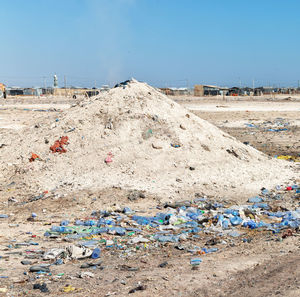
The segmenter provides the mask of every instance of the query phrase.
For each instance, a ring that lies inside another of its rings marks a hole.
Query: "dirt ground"
[[[192,100],[176,98],[177,101],[200,117],[210,122],[236,138],[241,142],[245,142],[259,150],[273,157],[276,155],[287,155],[298,156],[300,149],[300,98],[292,100],[279,100],[273,101],[265,99],[263,100],[229,100],[202,99],[197,101]],[[278,130],[286,128],[288,130],[280,131],[268,131],[273,128]],[[256,127],[249,127],[249,125],[253,124]]]
[[[29,265],[21,265],[21,260],[30,260],[31,265],[44,263],[36,255],[53,247],[63,247],[71,243],[61,237],[49,239],[43,235],[53,224],[58,225],[63,220],[69,220],[89,218],[92,211],[96,209],[115,210],[124,206],[124,198],[129,194],[125,191],[116,188],[97,192],[81,192],[63,197],[48,194],[42,199],[21,204],[1,199],[0,213],[10,214],[9,218],[0,218],[0,296],[128,296],[236,296],[300,296],[300,233],[298,229],[294,230],[292,236],[283,237],[283,232],[273,234],[271,231],[245,229],[242,237],[217,237],[207,232],[199,232],[199,236],[187,241],[187,245],[203,247],[218,247],[218,252],[201,255],[202,263],[197,267],[190,265],[190,259],[200,255],[191,253],[189,248],[179,249],[172,243],[138,244],[129,249],[102,247],[101,252],[101,264],[84,269],[80,268],[83,263],[100,261],[99,259],[71,260],[62,265],[51,265],[51,273],[36,275],[29,272]],[[298,156],[300,152],[300,102],[296,100],[282,100],[278,102],[267,100],[258,101],[186,100],[175,98],[175,100],[202,118],[210,122],[236,138],[271,156],[278,155],[289,155]],[[14,99],[0,104],[0,135],[13,129],[21,132],[21,127],[33,125],[38,119],[59,114],[75,103],[52,99],[26,102]],[[158,212],[157,206],[162,207],[159,197],[149,197],[140,201],[126,201],[126,205],[137,211],[139,215],[152,214]],[[289,192],[281,192],[283,199],[275,203],[278,209],[286,209],[290,206],[299,207],[300,196]],[[1,185],[6,193],[0,192],[0,199],[10,192],[13,198],[14,185]],[[50,292],[43,293],[38,289],[34,290],[32,285],[45,282]],[[90,278],[80,278],[77,274],[87,270],[94,275]],[[39,245],[16,245],[16,242],[27,242],[32,240]],[[76,289],[68,293],[62,290],[69,284]],[[107,235],[101,238],[109,240],[115,237]],[[278,132],[267,129],[286,129]],[[32,212],[38,215],[32,220]],[[296,181],[300,187],[300,180]],[[215,197],[208,197],[213,201]]]

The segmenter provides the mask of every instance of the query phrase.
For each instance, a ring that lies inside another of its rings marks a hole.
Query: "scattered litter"
[[[37,290],[37,289],[44,293],[45,293],[49,292],[49,288],[48,290],[46,283],[41,283],[43,284],[35,284],[33,285],[33,289]]]
[[[105,163],[108,164],[112,162],[112,159],[113,155],[110,151],[107,155],[107,157],[105,159]]]
[[[52,146],[51,145],[50,149],[52,152],[53,153],[57,153],[55,152],[62,153],[66,153],[67,151],[64,147],[64,145],[68,145],[68,136],[63,136],[58,140],[56,140]]]
[[[82,288],[76,288],[70,285],[68,285],[64,287],[63,286],[62,291],[66,293],[74,292],[78,292],[82,290]]]
[[[30,267],[30,272],[50,272],[50,270],[49,265],[35,265]]]
[[[134,293],[137,291],[141,291],[146,290],[147,286],[145,285],[138,285],[138,286],[134,288],[129,291],[129,294]]]
[[[90,257],[92,255],[93,251],[87,248],[83,247],[76,246],[72,245],[73,246],[68,246],[66,249],[67,252],[69,257],[73,259],[81,259]]]
[[[65,249],[53,248],[46,252],[45,253],[43,257],[44,260],[48,260],[55,259],[59,257],[66,257],[66,253]]]
[[[190,264],[194,266],[200,265],[200,264],[202,261],[202,259],[200,258],[193,258],[190,260]]]
[[[79,278],[84,278],[82,279],[87,278],[94,278],[95,277],[94,273],[90,272],[80,272],[78,275]]]
[[[294,162],[300,162],[300,156],[296,157],[298,156],[284,155],[278,155],[280,156],[275,156],[275,158],[283,160],[286,160]]]
[[[182,147],[181,146],[180,144],[175,144],[171,143],[171,147],[178,148]]]
[[[31,159],[30,157],[29,162],[34,162],[36,160],[40,160],[40,158],[37,154],[33,153],[31,153]]]

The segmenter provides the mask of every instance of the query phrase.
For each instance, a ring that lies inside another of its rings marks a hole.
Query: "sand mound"
[[[0,169],[3,174],[2,179],[7,182],[17,179],[22,180],[25,190],[32,193],[55,190],[72,191],[83,189],[100,189],[114,186],[129,189],[143,190],[167,199],[187,197],[187,193],[196,193],[235,196],[241,192],[243,197],[254,193],[262,187],[269,187],[287,180],[293,174],[284,161],[272,160],[260,152],[239,142],[235,139],[207,122],[194,115],[178,104],[148,85],[133,80],[127,84],[122,85],[91,99],[84,101],[64,112],[58,120],[46,119],[39,124],[39,128],[26,128],[19,135],[7,136],[4,142],[9,144],[0,149],[1,159]],[[67,152],[63,154],[53,153],[48,149],[57,138],[68,135],[69,144],[65,146]],[[38,154],[43,161],[28,162],[31,152]],[[110,152],[112,161],[106,164],[105,160]]]

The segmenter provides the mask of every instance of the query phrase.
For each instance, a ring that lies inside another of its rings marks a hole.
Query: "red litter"
[[[68,144],[68,136],[63,136],[58,140],[56,140],[52,146],[51,145],[50,150],[54,153],[58,152],[59,153],[65,153],[68,151],[64,148],[65,147],[63,146]]]
[[[29,162],[32,162],[36,160],[36,159],[40,159],[40,158],[37,154],[33,153],[30,154],[32,155],[31,158],[30,157]]]

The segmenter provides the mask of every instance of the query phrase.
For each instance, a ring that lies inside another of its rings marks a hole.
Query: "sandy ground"
[[[195,103],[188,103],[180,101],[183,105],[191,110],[197,115],[206,120],[212,123],[242,142],[246,142],[261,151],[271,156],[280,155],[298,155],[300,150],[300,101],[280,101],[282,102],[270,101],[249,102],[247,101],[234,101],[226,102],[223,106],[222,102],[213,100],[206,100]],[[267,129],[274,129],[287,128],[287,131],[274,132]],[[258,127],[248,127],[249,123]]]
[[[0,219],[0,261],[1,275],[9,278],[2,278],[0,288],[7,288],[6,296],[40,296],[44,295],[55,296],[127,296],[130,290],[142,284],[144,290],[129,294],[136,296],[300,296],[300,276],[299,272],[300,258],[300,233],[296,230],[293,235],[282,240],[282,233],[275,234],[271,232],[247,231],[242,238],[250,239],[245,242],[240,238],[226,239],[226,243],[218,242],[215,246],[219,248],[218,252],[201,256],[203,262],[195,270],[190,264],[190,259],[195,256],[185,250],[177,250],[173,244],[161,244],[148,247],[141,247],[122,257],[118,251],[103,248],[100,269],[86,269],[94,274],[93,278],[81,279],[76,276],[81,270],[80,265],[86,261],[72,260],[64,265],[53,266],[52,275],[41,275],[37,278],[28,272],[28,267],[20,263],[29,252],[43,250],[68,244],[59,238],[50,240],[42,236],[51,224],[57,224],[64,219],[87,218],[94,209],[109,209],[127,205],[137,210],[139,214],[156,212],[154,208],[161,203],[154,197],[149,197],[146,202],[131,202],[126,199],[127,193],[120,189],[108,189],[100,192],[80,192],[76,195],[67,196],[62,199],[51,195],[46,199],[20,205],[1,200],[1,212],[11,214],[10,219]],[[196,114],[214,124],[236,138],[272,156],[276,154],[299,154],[299,119],[300,103],[295,101],[275,102],[269,100],[264,102],[248,102],[240,101],[234,102],[212,101],[206,102],[180,102]],[[50,115],[59,117],[61,113],[74,103],[49,102],[33,104],[10,102],[0,106],[0,133],[9,133],[9,131],[31,126],[39,120]],[[266,131],[266,127],[279,128],[274,122],[279,117],[290,123],[287,131],[276,132]],[[40,246],[13,248],[7,247],[16,241],[21,242],[33,240]],[[284,208],[289,201],[295,205],[299,204],[299,198],[286,192],[284,200],[278,204]],[[201,234],[199,238],[190,243],[203,247],[213,237],[208,234]],[[33,284],[45,281],[51,293],[42,293],[38,290],[33,290]],[[64,293],[61,289],[68,284],[81,289],[76,292]],[[27,221],[33,211],[39,216],[33,222]],[[6,185],[5,191],[14,194],[14,185]],[[272,122],[255,128],[244,125],[250,123],[258,125],[265,122]],[[41,262],[37,259],[33,259],[32,264]],[[163,268],[158,265],[167,262]]]

